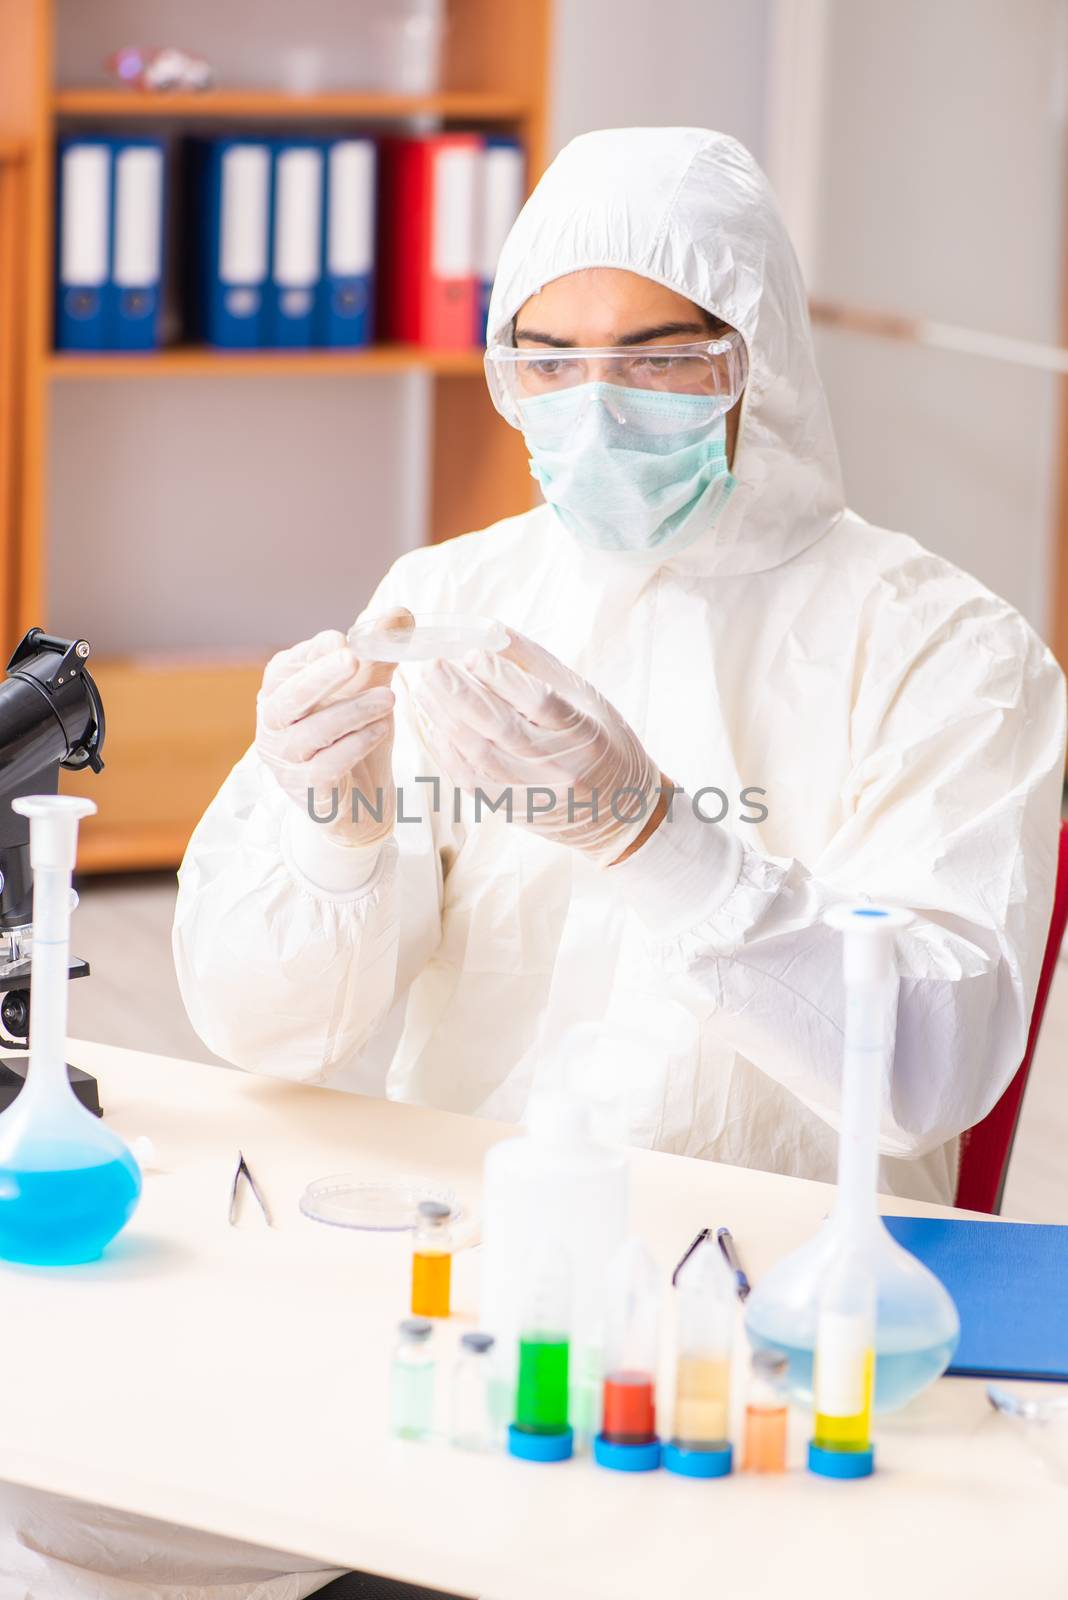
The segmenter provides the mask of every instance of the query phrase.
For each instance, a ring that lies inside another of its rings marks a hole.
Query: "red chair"
[[[1020,1114],[1021,1105],[1058,956],[1068,920],[1068,821],[1062,821],[1060,832],[1056,884],[1049,932],[1023,1061],[1007,1089],[984,1119],[961,1135],[956,1206],[989,1213],[1000,1212],[1008,1166]]]

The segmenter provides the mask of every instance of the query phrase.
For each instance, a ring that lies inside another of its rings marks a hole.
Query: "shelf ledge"
[[[314,376],[371,376],[417,372],[438,376],[473,376],[482,374],[482,350],[438,350],[414,346],[382,344],[361,349],[255,350],[229,350],[198,346],[181,346],[150,352],[51,352],[45,361],[47,375],[58,380],[183,377]]]
[[[404,119],[421,116],[491,122],[522,120],[530,108],[521,97],[491,92],[459,91],[414,95],[367,92],[340,92],[313,94],[289,94],[274,90],[219,88],[200,93],[180,92],[169,93],[105,87],[71,87],[56,89],[51,101],[54,116],[95,119],[146,120],[168,119],[207,120],[238,118],[243,120]]]

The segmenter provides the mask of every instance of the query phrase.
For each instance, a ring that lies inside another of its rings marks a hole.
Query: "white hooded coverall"
[[[1050,915],[1064,751],[1064,681],[1046,649],[1012,607],[907,536],[875,528],[845,509],[832,430],[813,355],[803,284],[773,198],[756,164],[734,140],[694,128],[591,133],[570,143],[545,174],[503,249],[490,311],[491,338],[508,341],[513,315],[545,282],[587,267],[619,267],[665,284],[742,332],[750,371],[732,467],[738,484],[713,529],[667,561],[583,550],[542,506],[483,531],[402,557],[365,609],[482,613],[527,634],[589,680],[622,712],[662,770],[691,795],[715,787],[728,798],[723,823],[698,821],[687,798],[626,863],[604,868],[463,801],[458,822],[446,780],[434,807],[435,765],[420,739],[400,669],[394,766],[405,815],[369,870],[362,852],[345,851],[297,809],[251,750],[234,769],[194,833],[182,870],[173,946],[186,1007],[206,1045],[241,1068],[302,1081],[379,1088],[396,1098],[518,1121],[566,1029],[578,1021],[641,1022],[665,1047],[626,1067],[624,1113],[633,1143],[824,1180],[834,1178],[843,1010],[839,939],[821,920],[831,904],[864,896],[910,907],[917,920],[899,939],[899,1043],[882,1115],[883,1186],[902,1195],[948,1201],[954,1192],[957,1135],[992,1107],[1021,1060]],[[307,1577],[228,1582],[215,1550],[192,1588],[197,1536],[189,1534],[181,1582],[96,1577],[92,1594],[288,1599],[315,1586]],[[715,818],[724,802],[707,793],[701,807]]]
[[[513,315],[546,282],[587,267],[619,267],[661,282],[739,329],[749,349],[749,376],[732,467],[738,483],[713,529],[668,561],[582,549],[546,506],[398,560],[366,609],[484,613],[530,636],[594,684],[621,711],[662,770],[690,794],[715,786],[730,802],[723,824],[698,821],[686,799],[628,861],[606,869],[465,802],[459,824],[446,780],[434,811],[434,762],[420,740],[399,669],[395,766],[405,814],[367,881],[353,881],[353,857],[288,800],[252,751],[236,767],[194,834],[183,866],[174,941],[182,992],[195,1027],[214,1052],[247,1069],[304,1081],[375,1086],[400,1099],[518,1121],[563,1032],[575,1021],[632,1021],[671,1044],[628,1074],[625,1113],[632,1143],[823,1180],[834,1178],[843,1009],[840,940],[821,920],[832,903],[863,896],[909,906],[918,920],[898,941],[901,974],[897,1055],[883,1110],[883,1184],[894,1193],[947,1202],[954,1193],[957,1135],[991,1108],[1021,1061],[1050,915],[1064,749],[1064,682],[1049,653],[1013,608],[906,536],[877,529],[844,509],[833,435],[813,356],[803,284],[774,200],[754,160],[734,140],[698,129],[632,129],[586,134],[558,155],[516,223],[500,260],[490,311],[491,338],[508,342]],[[706,794],[702,810],[715,818],[724,802]]]

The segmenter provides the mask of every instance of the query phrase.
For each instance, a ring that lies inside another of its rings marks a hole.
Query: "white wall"
[[[823,186],[812,288],[817,295],[938,318],[1025,338],[1058,341],[1063,171],[1063,75],[1068,42],[1064,0],[830,0]],[[1041,629],[1047,628],[1050,498],[1056,381],[967,356],[926,351],[824,331],[817,338],[851,501],[869,519],[910,532],[1009,598]]]
[[[1068,0],[708,0],[557,0],[552,137],[554,149],[587,128],[645,123],[710,125],[735,134],[770,168],[816,294],[1056,343],[1060,336],[1061,193],[1066,179],[1064,109],[1068,71]],[[907,530],[1009,598],[1043,631],[1048,627],[1051,498],[1057,381],[971,358],[818,331],[817,348],[834,415],[849,498],[871,520]]]
[[[602,127],[654,125],[710,127],[737,136],[762,160],[765,141],[765,85],[771,0],[556,0],[553,70],[552,142],[555,150],[579,133]]]

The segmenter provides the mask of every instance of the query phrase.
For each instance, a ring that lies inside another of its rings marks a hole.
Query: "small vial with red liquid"
[[[609,1269],[607,1283],[602,1428],[594,1443],[594,1457],[599,1465],[621,1471],[650,1471],[660,1465],[661,1448],[656,1429],[655,1392],[659,1350],[659,1313],[662,1289],[657,1267],[641,1241],[633,1238],[624,1245]]]

